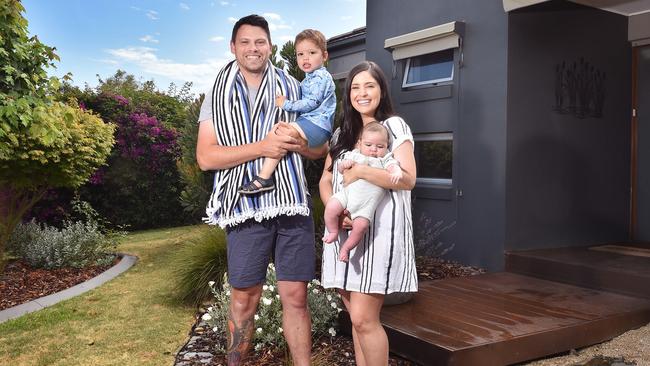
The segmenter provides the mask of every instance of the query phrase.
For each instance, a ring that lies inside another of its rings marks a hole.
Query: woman
[[[319,185],[322,202],[326,203],[334,193],[358,179],[364,179],[388,191],[379,204],[367,233],[358,246],[350,252],[348,264],[338,260],[339,245],[347,239],[347,230],[341,230],[337,241],[323,245],[322,284],[328,288],[337,288],[351,317],[356,363],[361,366],[388,365],[388,340],[378,317],[386,294],[394,292],[417,292],[417,278],[413,248],[410,190],[415,186],[416,172],[413,139],[409,126],[400,118],[394,115],[386,78],[378,65],[372,62],[362,62],[350,71],[346,84],[343,101],[343,120],[341,128],[335,132]],[[343,153],[354,149],[363,126],[372,121],[379,121],[389,130],[391,137],[390,150],[402,169],[402,178],[396,183],[392,183],[389,171],[358,164],[339,174],[337,166]],[[351,218],[342,216],[341,224],[344,229],[351,228]]]

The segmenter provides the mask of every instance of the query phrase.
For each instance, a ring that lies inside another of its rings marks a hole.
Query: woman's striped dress
[[[350,252],[349,263],[338,261],[339,247],[347,237],[347,231],[342,230],[339,235],[339,240],[329,244],[323,244],[322,276],[322,285],[327,288],[339,288],[355,292],[387,294],[395,292],[416,292],[418,287],[414,253],[411,205],[411,192],[402,190],[398,191],[387,190],[386,194],[380,203],[367,233],[361,242]],[[392,117],[381,123],[388,128],[391,138],[390,152],[406,141],[414,142],[409,126],[400,117]],[[338,159],[333,170],[333,193],[342,189],[342,176],[337,170]]]

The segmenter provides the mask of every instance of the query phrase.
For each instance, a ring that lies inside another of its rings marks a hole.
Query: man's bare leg
[[[245,358],[251,346],[254,327],[254,317],[262,292],[262,285],[255,285],[257,286],[246,288],[232,288],[231,293],[231,297],[230,310],[228,320],[228,333],[227,358],[228,366],[237,366],[241,364]]]
[[[307,300],[307,286],[306,282],[294,281],[278,281],[278,290],[282,304],[283,309],[282,314],[284,335],[290,350],[294,366],[306,366],[310,365],[311,351],[311,320]]]

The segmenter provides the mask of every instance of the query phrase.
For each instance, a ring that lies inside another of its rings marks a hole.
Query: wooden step
[[[391,351],[422,365],[508,365],[542,357],[601,342],[650,322],[650,300],[636,298],[558,283],[512,273],[500,272],[469,277],[423,282],[414,298],[406,304],[383,307],[381,314],[381,319],[389,337]],[[350,324],[349,317],[342,312],[342,325],[349,330]]]
[[[610,243],[596,246],[522,251],[507,252],[505,258],[505,265],[506,271],[574,285],[650,299],[650,256],[643,255],[650,252],[650,245],[641,243],[632,244],[626,243]]]

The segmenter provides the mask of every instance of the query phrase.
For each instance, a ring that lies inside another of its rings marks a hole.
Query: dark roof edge
[[[332,37],[327,40],[327,46],[328,50],[331,50],[352,45],[358,43],[365,43],[366,33],[366,27],[364,26],[342,34]]]

